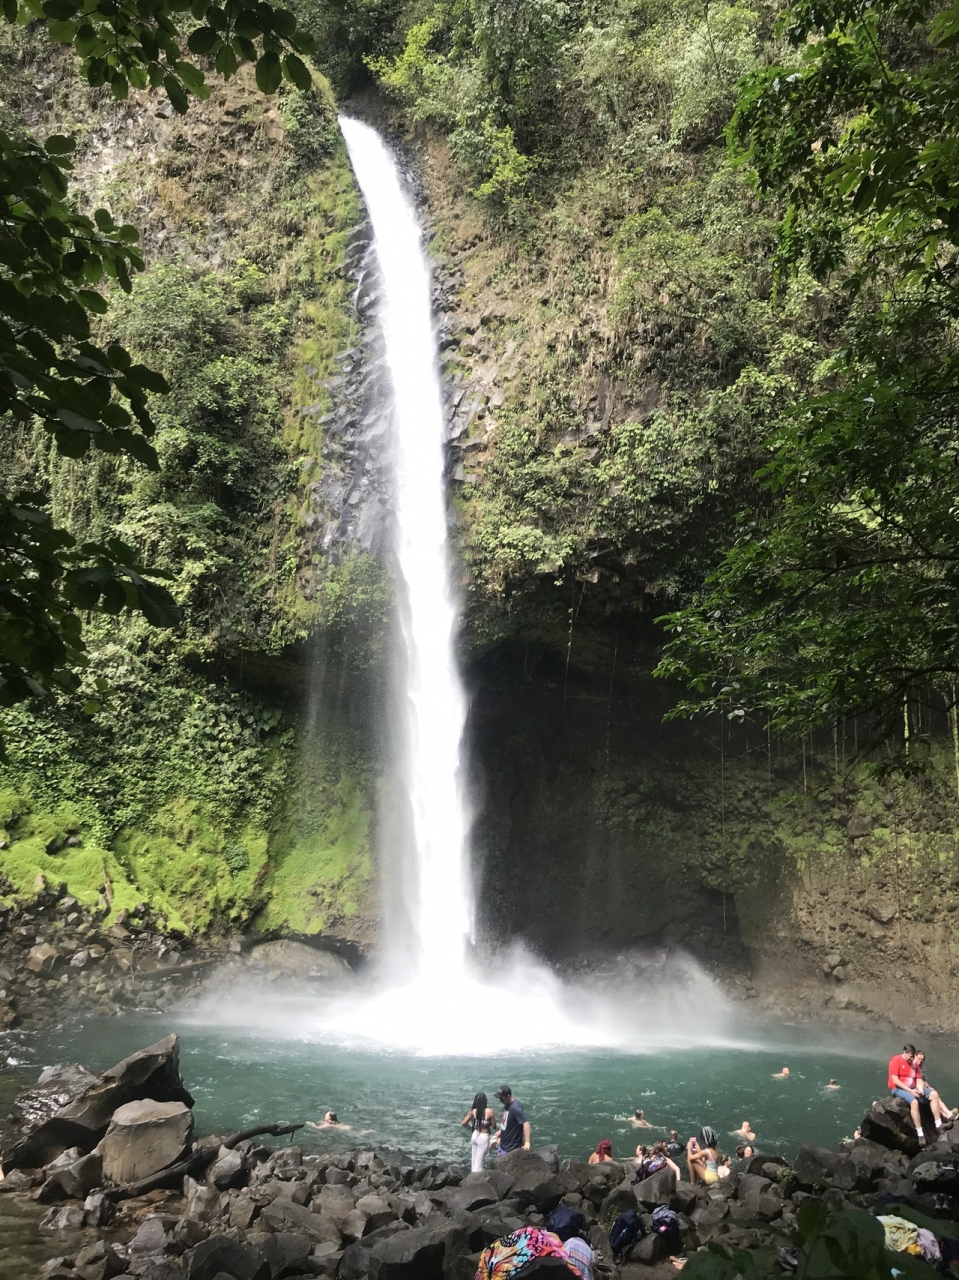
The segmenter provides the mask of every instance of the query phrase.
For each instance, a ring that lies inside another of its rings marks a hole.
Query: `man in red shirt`
[[[936,1130],[941,1130],[943,1125],[943,1107],[937,1093],[924,1083],[917,1080],[913,1064],[917,1051],[913,1045],[906,1043],[901,1054],[894,1055],[889,1061],[887,1084],[892,1094],[908,1104],[920,1145],[924,1147],[925,1141],[920,1110],[920,1101],[927,1101],[934,1119]]]

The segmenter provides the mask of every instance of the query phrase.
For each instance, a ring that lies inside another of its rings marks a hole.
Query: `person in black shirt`
[[[498,1144],[498,1155],[504,1156],[519,1148],[530,1150],[530,1124],[526,1118],[522,1103],[513,1097],[510,1086],[504,1085],[494,1094],[503,1104],[504,1110],[499,1131],[494,1139]]]

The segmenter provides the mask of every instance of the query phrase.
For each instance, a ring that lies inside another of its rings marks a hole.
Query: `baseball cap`
[[[512,1091],[509,1085],[503,1084],[497,1091],[495,1095],[500,1101],[505,1101],[506,1098],[512,1096]]]

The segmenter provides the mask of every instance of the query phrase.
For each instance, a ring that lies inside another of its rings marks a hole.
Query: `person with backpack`
[[[671,1169],[677,1181],[681,1180],[681,1171],[679,1167],[666,1153],[666,1144],[658,1141],[651,1150],[641,1145],[636,1148],[636,1172],[632,1182],[636,1183],[644,1181],[665,1167]]]
[[[463,1127],[471,1126],[471,1172],[476,1173],[482,1171],[487,1153],[491,1143],[495,1117],[493,1110],[487,1106],[487,1096],[481,1091],[475,1095],[472,1107],[462,1121]]]

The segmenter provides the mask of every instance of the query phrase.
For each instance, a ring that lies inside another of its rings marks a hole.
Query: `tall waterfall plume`
[[[467,705],[454,654],[457,613],[451,581],[443,455],[444,416],[431,304],[431,278],[415,208],[404,188],[395,159],[372,127],[343,116],[340,122],[352,165],[369,214],[382,289],[378,315],[393,398],[393,462],[396,510],[395,547],[400,584],[400,615],[402,628],[400,770],[410,809],[413,851],[409,901],[416,971],[462,973],[473,924],[467,843],[469,823],[463,781],[462,744]]]

